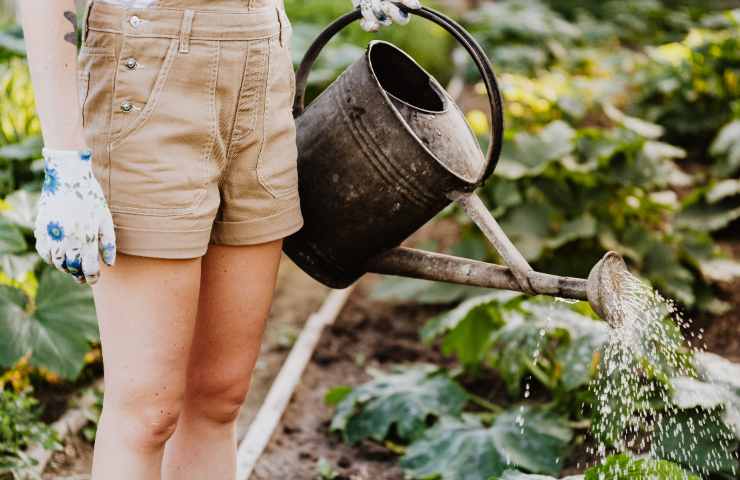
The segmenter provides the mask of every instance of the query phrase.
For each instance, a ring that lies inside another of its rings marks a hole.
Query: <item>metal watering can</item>
[[[348,13],[328,26],[311,45],[296,74],[296,95],[293,109],[297,130],[299,191],[305,224],[301,230],[285,239],[283,250],[298,266],[321,283],[334,288],[345,288],[367,272],[371,272],[562,297],[589,301],[596,312],[612,324],[620,323],[618,299],[622,274],[628,271],[623,260],[616,252],[608,252],[593,268],[588,279],[556,276],[535,271],[512,243],[474,191],[492,174],[500,155],[503,137],[502,99],[488,58],[472,36],[453,20],[432,9],[404,10],[433,22],[448,31],[471,55],[487,89],[492,121],[488,153],[484,155],[463,114],[443,87],[407,54],[388,42],[372,41],[363,55],[305,109],[304,102],[309,72],[325,45],[340,31],[361,17],[359,10]],[[410,235],[453,201],[459,204],[485,235],[505,262],[504,266],[399,246]]]

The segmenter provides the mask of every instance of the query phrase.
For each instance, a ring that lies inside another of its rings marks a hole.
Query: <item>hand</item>
[[[406,25],[409,21],[409,15],[403,11],[390,0],[352,0],[355,8],[359,6],[363,16],[361,25],[364,30],[371,32],[377,31],[382,26],[389,26],[394,21],[401,25]],[[421,8],[421,4],[419,0],[401,0],[398,2],[411,9],[417,9]]]
[[[81,150],[59,150],[43,148],[42,152],[45,162],[45,174],[34,231],[37,251],[44,260],[58,269],[72,275],[76,282],[94,284],[98,280],[100,273],[98,250],[102,253],[103,261],[110,266],[114,265],[116,253],[115,237],[112,218],[101,188],[92,171],[92,153],[89,149]]]

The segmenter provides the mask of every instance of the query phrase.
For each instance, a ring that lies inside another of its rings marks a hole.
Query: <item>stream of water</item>
[[[705,348],[701,330],[685,338],[681,331],[688,331],[689,321],[684,318],[673,302],[663,297],[655,290],[625,270],[615,273],[620,289],[616,314],[619,318],[610,332],[597,376],[590,386],[595,398],[592,432],[597,444],[589,452],[602,461],[609,453],[627,453],[644,455],[654,458],[668,458],[685,465],[692,471],[703,474],[722,470],[728,458],[717,452],[727,453],[735,441],[734,435],[718,432],[708,424],[710,417],[700,415],[694,417],[674,404],[673,393],[667,386],[673,378],[696,378],[696,370],[692,360],[695,354]]]

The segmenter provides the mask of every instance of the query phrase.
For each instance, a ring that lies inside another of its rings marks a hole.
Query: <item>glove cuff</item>
[[[42,152],[46,169],[53,169],[59,172],[63,172],[67,177],[76,178],[80,178],[85,176],[92,171],[92,152],[89,148],[78,150],[72,149],[68,150],[62,149],[54,149],[43,147]]]

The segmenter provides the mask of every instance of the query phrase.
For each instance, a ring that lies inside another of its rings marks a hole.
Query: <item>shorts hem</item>
[[[233,222],[215,221],[211,243],[227,245],[250,245],[268,242],[289,236],[302,228],[304,221],[299,206],[294,207],[261,219]]]
[[[189,259],[201,257],[206,253],[208,241],[211,233],[210,229],[187,231],[162,231],[144,230],[115,227],[117,251],[125,254],[137,256],[168,259]]]

